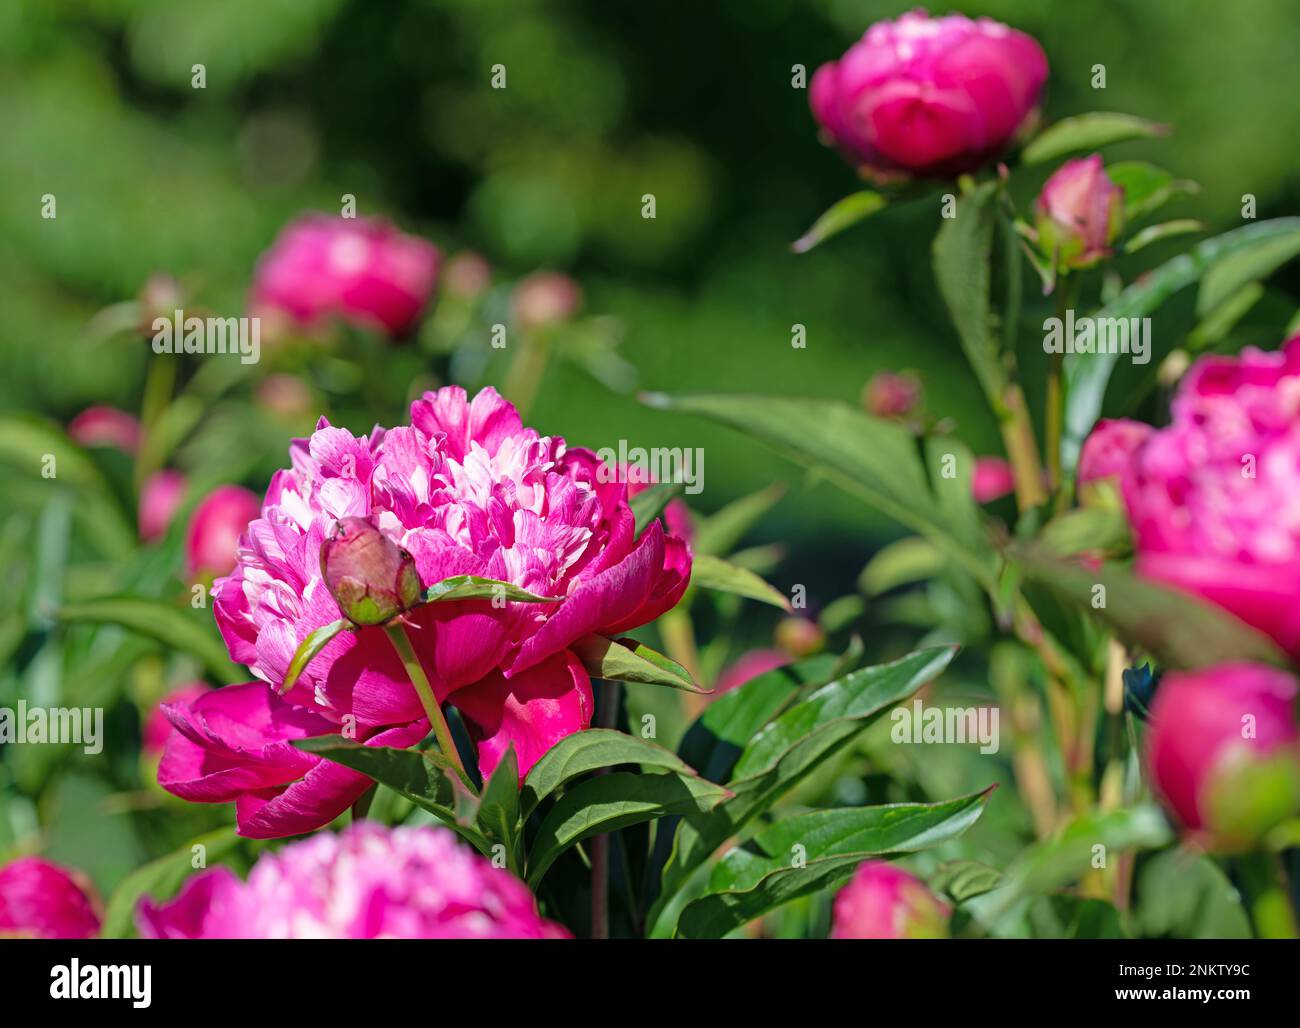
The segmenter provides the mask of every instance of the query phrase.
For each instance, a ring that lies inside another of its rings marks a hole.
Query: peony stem
[[[391,622],[383,625],[415,688],[444,756],[460,771],[462,778],[466,777],[465,770],[444,715],[426,674],[408,639],[404,627],[397,623]]]
[[[591,857],[591,888],[590,895],[591,917],[591,938],[596,939],[609,939],[609,922],[608,907],[610,835],[602,834],[592,838]],[[598,724],[603,728],[614,728],[617,723],[617,714],[620,701],[620,686],[618,682],[606,681],[604,685],[604,706]],[[608,767],[596,771],[597,775],[608,773]]]
[[[1046,498],[1035,438],[1023,392],[1018,384],[1006,387],[999,406],[1000,426],[1005,448],[1013,471],[1018,509],[1023,512],[1043,503]]]

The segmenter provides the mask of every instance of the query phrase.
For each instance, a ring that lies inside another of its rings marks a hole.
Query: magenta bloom
[[[921,384],[914,375],[907,373],[897,373],[885,371],[877,374],[870,379],[863,390],[862,399],[864,408],[875,417],[893,419],[904,419],[915,411],[921,400]]]
[[[1033,38],[990,19],[973,19],[957,14],[932,19],[920,10],[874,24],[838,61],[825,64],[813,76],[809,89],[812,112],[828,139],[862,172],[873,178],[952,177],[982,165],[1002,151],[1020,131],[1035,110],[1048,70],[1045,54]]]
[[[383,827],[362,821],[337,834],[324,832],[261,856],[244,883],[227,868],[213,868],[190,878],[174,901],[161,905],[143,899],[136,913],[141,936],[153,938],[247,938],[270,939],[332,938],[553,939],[570,937],[561,925],[540,918],[533,898],[521,881],[455,841],[450,830],[428,827]]]
[[[141,491],[138,515],[140,537],[146,541],[154,541],[165,535],[184,498],[187,486],[186,478],[181,472],[173,470],[162,470],[152,475],[145,483]]]
[[[138,420],[127,412],[107,406],[91,406],[76,416],[68,426],[69,437],[81,447],[111,447],[127,454],[134,454],[139,445],[141,428]]]
[[[1172,424],[1154,433],[1134,454],[1122,481],[1124,500],[1134,532],[1137,572],[1200,595],[1272,637],[1294,658],[1300,656],[1300,421],[1300,336],[1275,353],[1248,348],[1236,357],[1201,357],[1184,378],[1172,406]]]
[[[1062,267],[1079,268],[1090,266],[1109,254],[1111,244],[1118,234],[1123,221],[1124,193],[1107,175],[1100,155],[1065,162],[1045,183],[1035,205],[1039,246],[1045,256],[1052,258]]]
[[[411,555],[424,585],[465,574],[510,582],[534,594],[561,598],[555,603],[495,605],[490,599],[427,604],[410,612],[407,633],[437,695],[459,708],[478,747],[480,770],[490,773],[508,742],[515,744],[521,775],[557,740],[591,725],[591,682],[568,646],[592,633],[618,635],[648,622],[676,604],[688,583],[691,561],[688,545],[655,522],[637,538],[626,484],[613,481],[594,454],[523,427],[515,409],[490,388],[469,401],[460,388],[448,387],[420,398],[411,406],[411,424],[358,438],[322,420],[314,435],[291,447],[292,468],[274,475],[261,512],[241,540],[237,568],[213,586],[215,617],[233,658],[271,686],[279,686],[300,643],[310,632],[342,616],[320,572],[320,547],[342,517],[363,517]],[[382,627],[339,634],[307,667],[285,699],[337,725],[350,714],[363,730],[408,724],[424,716],[417,694]]]
[[[1153,434],[1155,429],[1144,423],[1129,419],[1101,419],[1096,425],[1083,444],[1078,464],[1077,481],[1080,486],[1096,481],[1110,480],[1119,481],[1122,477],[1139,446]]]
[[[218,575],[230,573],[235,564],[238,541],[250,522],[260,515],[260,504],[255,494],[245,488],[234,485],[223,485],[210,492],[197,506],[190,517],[185,543],[187,570],[191,577],[207,574]]]
[[[1000,457],[985,456],[976,458],[971,487],[976,502],[982,504],[991,502],[1011,493],[1015,487],[1014,477],[1010,464]]]
[[[1295,701],[1300,690],[1293,676],[1271,667],[1245,663],[1218,666],[1191,673],[1168,673],[1159,684],[1151,712],[1152,724],[1147,736],[1146,763],[1156,790],[1180,825],[1207,843],[1222,848],[1248,847],[1272,827],[1300,809],[1300,732],[1295,719]]]
[[[831,937],[839,939],[947,938],[951,908],[942,902],[914,875],[883,860],[868,860],[861,864],[850,881],[837,895],[834,902]]]
[[[792,659],[790,654],[781,650],[769,649],[759,649],[747,652],[719,676],[715,689],[715,696],[738,688],[754,678],[790,663]]]
[[[142,749],[147,754],[160,754],[166,743],[174,730],[172,723],[163,708],[166,704],[187,706],[212,689],[206,682],[197,681],[182,685],[168,694],[155,706],[146,719],[142,731]]]
[[[368,776],[293,747],[293,740],[339,733],[340,727],[310,710],[288,704],[259,681],[212,690],[192,701],[162,704],[163,712],[175,729],[168,737],[158,771],[158,782],[168,791],[192,802],[235,802],[239,834],[252,838],[275,838],[308,832],[330,822],[357,801],[373,782]],[[430,731],[426,720],[420,720],[374,733],[357,733],[367,744],[405,748],[422,740]]]
[[[37,857],[23,857],[0,868],[0,936],[55,939],[83,939],[96,936],[100,929],[99,907],[92,888],[83,875]]]
[[[410,331],[434,291],[440,259],[439,250],[426,240],[404,234],[382,220],[307,214],[287,226],[256,266],[249,307],[256,313],[266,310],[282,311],[303,327],[311,327],[332,316],[362,327],[381,329],[394,336]]]

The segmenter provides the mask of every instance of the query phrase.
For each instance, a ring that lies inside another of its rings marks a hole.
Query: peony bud
[[[971,487],[975,502],[982,504],[991,502],[1011,493],[1015,487],[1014,477],[1010,464],[1002,458],[988,456],[976,458]]]
[[[107,406],[93,406],[79,413],[68,426],[69,437],[81,447],[111,447],[129,455],[134,454],[140,442],[141,428],[139,421],[129,413]]]
[[[218,576],[229,573],[236,565],[238,540],[251,522],[259,517],[261,505],[256,495],[241,486],[225,485],[217,488],[200,502],[190,517],[185,544],[187,570],[192,578],[207,574]]]
[[[808,617],[791,616],[782,619],[777,625],[774,635],[776,644],[780,649],[797,657],[806,657],[818,652],[824,647],[826,639],[825,633],[815,621]]]
[[[1197,840],[1218,850],[1250,849],[1271,828],[1300,810],[1300,736],[1294,708],[1299,686],[1294,676],[1264,665],[1240,663],[1166,674],[1156,692],[1146,744],[1146,764],[1155,789],[1174,818]]]
[[[337,522],[333,531],[321,546],[321,571],[326,585],[345,615],[359,626],[380,624],[415,606],[423,589],[412,555],[394,543],[368,520],[361,517],[345,517]]]
[[[1042,49],[1031,37],[989,19],[974,20],[959,14],[931,19],[921,10],[876,23],[837,61],[819,67],[809,85],[810,106],[824,136],[867,177],[882,181],[922,177],[952,178],[990,161],[1034,120],[1038,98],[1049,69]]]
[[[1123,222],[1123,190],[1114,184],[1106,174],[1099,154],[1091,157],[1067,161],[1045,183],[1036,203],[1038,242],[1041,252],[1062,268],[1082,268],[1090,266],[1109,254],[1109,247],[1118,234]]]
[[[182,503],[187,486],[184,474],[174,470],[163,470],[152,475],[145,483],[141,491],[138,515],[140,537],[146,541],[154,541],[165,535],[176,512]]]
[[[871,378],[864,388],[862,395],[862,405],[872,415],[881,418],[903,419],[909,416],[919,404],[921,396],[921,384],[914,374],[906,373],[881,372]]]
[[[1080,501],[1085,506],[1103,507],[1119,510],[1122,504],[1119,494],[1119,485],[1133,455],[1140,445],[1156,431],[1152,426],[1129,419],[1104,419],[1099,421],[1083,444],[1078,465],[1077,482]]]
[[[839,939],[892,939],[947,938],[951,908],[942,902],[918,879],[907,871],[880,860],[868,860],[860,865],[851,881],[839,893],[834,900],[831,937]]]
[[[720,675],[716,683],[713,698],[724,693],[734,690],[763,674],[792,663],[789,654],[781,650],[763,649],[750,651],[744,655]]]
[[[482,294],[491,284],[491,267],[485,258],[471,251],[463,251],[453,256],[447,261],[443,274],[443,287],[447,294],[467,299],[472,299]]]
[[[531,330],[571,318],[582,304],[582,291],[576,282],[568,276],[558,272],[540,271],[525,277],[515,288],[511,301],[514,319],[521,329]]]
[[[86,939],[97,935],[100,929],[98,905],[89,882],[81,874],[37,857],[25,857],[14,861],[0,869],[0,938]]]

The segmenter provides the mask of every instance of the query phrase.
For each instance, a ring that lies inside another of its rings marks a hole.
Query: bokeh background
[[[359,214],[380,215],[454,253],[468,248],[485,255],[502,283],[543,267],[565,271],[583,284],[586,307],[633,373],[600,377],[577,361],[551,363],[529,420],[580,445],[703,446],[706,492],[691,501],[705,512],[779,479],[790,489],[747,541],[782,543],[786,558],[770,577],[781,587],[808,582],[814,604],[844,594],[871,553],[898,531],[834,489],[731,432],[640,406],[637,390],[778,393],[856,399],[865,381],[879,369],[917,369],[931,413],[951,419],[976,452],[997,452],[997,435],[934,294],[927,253],[939,219],[937,199],[897,206],[802,257],[788,247],[828,205],[859,186],[849,168],[817,140],[804,89],[791,88],[793,69],[835,58],[871,23],[912,5],[864,0],[655,0],[222,0],[9,0],[0,6],[0,407],[65,423],[92,403],[140,410],[150,349],[142,338],[103,328],[156,272],[175,274],[197,302],[222,315],[242,314],[253,263],[285,223],[306,209],[337,211],[343,194],[356,195]],[[1150,159],[1203,187],[1169,216],[1202,218],[1213,233],[1239,225],[1242,194],[1255,195],[1259,219],[1300,211],[1300,175],[1290,141],[1300,137],[1292,67],[1300,45],[1300,7],[1270,0],[1104,0],[1083,4],[1007,0],[934,6],[993,16],[1039,38],[1052,64],[1044,116],[1114,109],[1171,124],[1169,137],[1114,146],[1108,157]],[[237,480],[258,491],[314,416],[289,426],[234,399],[217,400],[173,459],[208,483]],[[0,493],[6,613],[40,607],[42,538],[57,538],[32,490],[5,471]],[[367,403],[330,403],[371,366],[327,355],[299,370],[334,420],[358,432],[402,419],[402,388]],[[0,632],[4,696],[55,688],[62,659],[33,648],[29,620],[7,617]],[[73,778],[48,816],[50,853],[87,858],[76,811],[125,800],[98,779]],[[162,846],[145,828],[121,836],[107,828],[94,838],[94,874],[107,886]],[[1233,343],[1277,343],[1266,334],[1300,305],[1300,272],[1293,266],[1238,328]],[[100,665],[81,660],[76,695],[110,691],[131,657],[99,635]],[[448,372],[416,344],[383,368],[429,386]],[[1173,303],[1157,324],[1156,359],[1177,344],[1193,316]],[[1047,307],[1025,307],[1027,392],[1036,404],[1035,326]],[[43,755],[5,773],[20,793],[41,780]],[[1138,255],[1143,268],[1175,251],[1176,243]],[[40,217],[42,195],[57,197],[57,219]],[[791,348],[793,324],[807,326],[807,348]],[[506,66],[507,89],[491,89],[492,66]],[[206,65],[206,89],[191,88],[193,64]],[[29,813],[0,819],[9,840]],[[641,217],[644,193],[656,195],[656,218]],[[1106,65],[1106,89],[1092,88],[1095,64]],[[1121,373],[1111,402],[1129,403]]]

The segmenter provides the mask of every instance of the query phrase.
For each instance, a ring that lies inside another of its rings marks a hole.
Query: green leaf
[[[484,854],[491,855],[491,844],[476,824],[479,802],[455,766],[435,750],[407,749],[366,745],[337,736],[322,736],[293,741],[296,747],[306,752],[313,753],[367,775],[435,815]]]
[[[696,555],[693,559],[691,574],[691,584],[697,587],[728,593],[763,602],[785,611],[793,609],[785,596],[755,573],[712,555]]]
[[[745,535],[784,495],[784,486],[778,483],[731,502],[697,524],[691,547],[696,557],[703,555],[724,556],[730,553],[741,541]]]
[[[1095,150],[1114,143],[1163,135],[1169,131],[1167,126],[1122,113],[1092,112],[1064,119],[1041,132],[1022,152],[1022,162],[1029,165],[1049,162],[1072,153]]]
[[[823,399],[705,395],[676,397],[654,394],[643,398],[648,404],[708,418],[741,430],[794,457],[801,464],[822,471],[826,476],[888,516],[926,537],[980,580],[992,582],[994,557],[986,543],[969,538],[970,525],[951,520],[953,514],[939,505],[931,488],[929,476],[919,457],[914,435],[895,424],[871,417],[859,409]]]
[[[148,895],[157,903],[172,898],[194,870],[195,847],[203,847],[203,866],[209,866],[233,851],[240,841],[233,828],[225,827],[198,837],[181,849],[150,862],[130,873],[117,885],[108,902],[102,924],[101,938],[125,938],[134,936],[135,912],[142,897]]]
[[[614,640],[593,633],[570,645],[570,649],[579,657],[590,676],[604,680],[663,686],[699,693],[708,692],[698,685],[684,667],[635,639],[625,638]]]
[[[942,672],[954,656],[955,648],[947,647],[917,651],[895,662],[857,670],[814,691],[810,696],[785,710],[753,736],[738,759],[728,786],[735,794],[705,818],[687,818],[679,828],[674,851],[664,870],[662,891],[649,923],[654,925],[667,900],[722,843],[847,744],[888,709],[907,698]]]
[[[1240,320],[1264,297],[1266,290],[1259,282],[1251,282],[1241,288],[1238,292],[1227,297],[1211,310],[1205,316],[1187,336],[1186,349],[1193,354],[1209,348],[1226,338]],[[1285,332],[1282,338],[1290,338]]]
[[[935,278],[966,356],[986,396],[993,401],[1004,393],[1006,380],[992,323],[990,303],[991,261],[999,184],[991,180],[958,200],[954,218],[946,219],[933,241],[932,256]]]
[[[959,904],[989,891],[1001,883],[1002,874],[999,870],[974,860],[960,859],[942,863],[929,878],[928,884],[932,890],[946,894],[953,902]]]
[[[592,728],[563,738],[548,750],[534,765],[525,779],[520,797],[522,816],[526,820],[540,802],[577,777],[598,769],[630,764],[661,768],[684,775],[692,775],[696,773],[685,761],[665,748],[647,740],[611,729]]]
[[[849,195],[836,202],[820,216],[808,231],[791,245],[791,250],[796,253],[805,253],[821,243],[884,208],[888,201],[882,194],[869,190],[864,190]]]
[[[509,869],[519,874],[518,849],[521,817],[518,763],[513,743],[511,743],[483,788],[475,818],[475,823],[486,839],[504,845]]]
[[[1198,233],[1205,230],[1204,222],[1193,219],[1178,219],[1146,227],[1127,240],[1123,247],[1125,253],[1135,253],[1152,243],[1183,234]]]
[[[535,595],[507,582],[470,575],[459,575],[444,579],[426,588],[423,594],[423,602],[442,602],[485,599],[502,601],[507,600],[531,603],[557,603],[562,597],[547,597]]]
[[[885,545],[871,559],[860,574],[858,580],[859,587],[869,596],[875,597],[902,585],[931,578],[942,572],[946,565],[943,554],[925,539],[917,537],[907,537]]]
[[[706,894],[685,907],[678,922],[678,934],[688,938],[718,938],[789,901],[835,885],[848,878],[864,859],[912,852],[945,843],[961,835],[979,818],[991,789],[945,802],[932,804],[908,803],[872,807],[823,809],[777,821],[756,834],[750,842],[729,851],[713,870]]]
[[[1195,596],[1133,575],[1126,567],[1108,562],[1094,568],[1059,560],[1028,549],[1018,549],[1010,554],[1029,580],[1039,582],[1062,601],[1091,612],[1111,626],[1123,641],[1142,647],[1172,668],[1190,669],[1228,662],[1253,661],[1286,666],[1287,658],[1270,639],[1227,612]],[[1104,606],[1093,607],[1096,586],[1104,587]]]
[[[119,595],[101,597],[64,604],[57,613],[58,619],[66,623],[114,624],[154,640],[168,647],[187,653],[200,661],[212,675],[227,684],[237,682],[243,677],[234,666],[210,619],[200,619],[187,608],[182,608],[162,601],[136,596]]]
[[[1112,553],[1128,549],[1131,543],[1129,525],[1125,516],[1118,510],[1088,507],[1071,510],[1054,518],[1044,527],[1041,537],[1042,545],[1053,554],[1064,557],[1090,551]]]
[[[343,618],[319,628],[308,634],[296,651],[279,690],[281,694],[289,692],[307,666],[339,633],[352,627],[352,623],[348,619]]]
[[[1172,173],[1149,163],[1137,161],[1109,163],[1105,170],[1112,182],[1124,191],[1124,223],[1131,224],[1151,213],[1174,198],[1199,192],[1198,184],[1188,180],[1179,180]]]
[[[1278,268],[1300,254],[1300,230],[1264,239],[1259,244],[1227,255],[1208,270],[1203,279],[1197,298],[1197,315],[1204,317],[1245,287],[1270,275]]]
[[[1208,857],[1179,848],[1172,848],[1147,860],[1139,874],[1136,891],[1139,900],[1136,915],[1141,934],[1154,937],[1227,939],[1252,937],[1251,925],[1240,895],[1219,867]]]
[[[534,889],[555,860],[568,848],[589,837],[672,814],[706,813],[731,794],[725,788],[694,775],[614,772],[587,780],[568,790],[549,812],[538,829],[528,860],[528,885]]]
[[[1295,253],[1300,244],[1300,218],[1291,217],[1259,222],[1198,242],[1189,252],[1175,257],[1139,278],[1094,315],[1098,319],[1143,317],[1149,315],[1174,294],[1222,265],[1227,269],[1215,278],[1213,290],[1198,297],[1198,304],[1208,310],[1217,305],[1217,298],[1231,296],[1254,274],[1266,274]],[[1065,373],[1067,382],[1066,427],[1063,455],[1067,471],[1072,474],[1082,443],[1100,415],[1109,378],[1121,354],[1066,354]]]
[[[680,483],[663,483],[650,486],[630,498],[629,505],[634,516],[635,526],[635,535],[639,538],[644,529],[659,516],[673,499],[682,493],[684,486]]]

